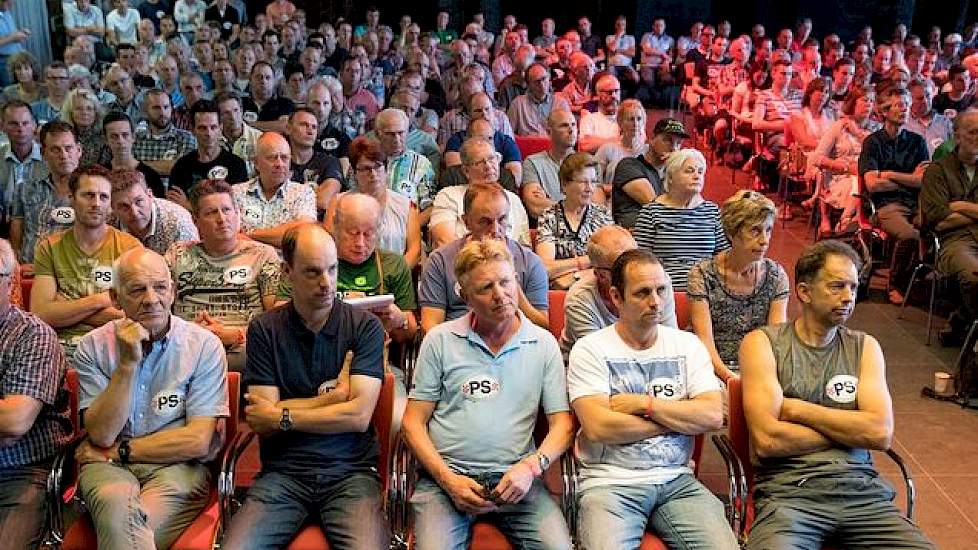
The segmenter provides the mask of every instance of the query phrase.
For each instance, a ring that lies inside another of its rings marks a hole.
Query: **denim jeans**
[[[639,547],[647,526],[672,549],[686,549],[737,550],[739,546],[733,533],[725,518],[723,504],[691,474],[684,474],[667,483],[659,485],[603,485],[584,490],[579,497],[579,539],[584,550],[631,550]]]
[[[931,550],[936,548],[911,521],[905,518],[893,504],[894,491],[874,474],[853,472],[844,475],[811,478],[799,483],[784,483],[768,482],[758,485],[755,490],[755,517],[749,533],[746,548],[750,550],[778,550],[784,548],[819,548],[827,541],[834,546],[855,549],[922,549]]]
[[[568,550],[572,547],[566,522],[559,508],[547,491],[541,480],[536,479],[527,493],[519,503],[499,507],[496,511],[482,515],[478,519],[488,521],[498,527],[515,548],[530,550]],[[416,484],[410,501],[414,518],[415,550],[464,550],[468,548],[472,538],[472,526],[477,518],[458,511],[447,493],[431,479],[423,477]]]
[[[90,463],[83,466],[79,474],[79,488],[93,521],[100,550],[111,549],[132,550],[168,548],[195,519],[206,502],[210,485],[210,473],[205,465],[193,463],[180,463],[167,465],[149,464]]]
[[[363,473],[351,475],[337,482],[327,482],[323,476],[297,477],[277,472],[263,472],[254,482],[241,509],[232,517],[222,548],[230,550],[245,549],[283,549],[313,514],[323,528],[327,539],[332,548],[373,550],[386,549],[389,544],[389,530],[382,512],[380,483],[375,475]]]
[[[47,508],[46,495],[46,482],[51,463],[49,459],[43,464],[39,464],[0,469],[0,542],[0,546],[7,548],[37,548],[43,536]]]

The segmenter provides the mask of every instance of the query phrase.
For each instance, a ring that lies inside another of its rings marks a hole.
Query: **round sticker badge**
[[[232,23],[228,21],[225,21],[223,24],[223,28],[226,30],[230,30],[232,27]]]
[[[94,285],[101,290],[109,290],[113,285],[113,270],[111,266],[105,266],[97,265],[92,270],[91,275]]]
[[[251,280],[251,266],[233,266],[225,269],[223,275],[224,282],[227,284],[245,284]]]
[[[244,215],[245,219],[252,223],[256,223],[260,222],[261,218],[261,211],[253,207],[250,207],[245,209]]]
[[[337,149],[339,145],[338,139],[332,138],[325,138],[321,140],[320,144],[323,150],[327,151],[331,151]]]
[[[253,124],[258,120],[258,116],[256,112],[252,111],[246,111],[242,116],[244,121],[249,124]]]
[[[75,217],[75,213],[73,207],[59,207],[51,210],[50,215],[52,222],[59,224],[73,224]]]
[[[177,156],[177,150],[175,149],[168,149],[163,155],[163,159],[166,160],[175,160]]]
[[[841,403],[845,404],[854,402],[856,400],[858,387],[858,380],[855,376],[840,374],[831,378],[825,386],[825,392],[827,397],[837,403]]]
[[[483,400],[492,398],[499,393],[501,389],[501,385],[499,381],[492,377],[484,375],[476,375],[463,382],[460,389],[465,397],[469,399]]]
[[[226,179],[229,174],[229,170],[225,167],[220,165],[216,165],[209,170],[207,175],[209,179],[217,179],[222,180]]]

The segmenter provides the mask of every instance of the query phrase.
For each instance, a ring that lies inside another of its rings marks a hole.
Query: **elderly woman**
[[[69,92],[63,104],[60,117],[63,121],[72,125],[75,130],[77,140],[82,149],[82,156],[78,166],[85,166],[93,164],[104,164],[110,160],[101,126],[102,112],[102,106],[93,92],[84,88],[75,88]]]
[[[3,97],[5,102],[16,99],[29,103],[42,99],[46,96],[46,92],[40,81],[42,75],[37,59],[30,53],[26,51],[21,51],[10,56],[7,62],[10,80],[16,83],[3,88]]]
[[[658,256],[676,291],[686,291],[688,271],[696,261],[713,256],[730,247],[720,223],[720,211],[716,204],[705,199],[702,195],[707,164],[704,155],[696,149],[687,148],[672,153],[668,158],[665,165],[664,193],[660,194],[654,201],[643,206],[635,225],[635,238],[639,247],[651,250]]]
[[[642,155],[647,151],[649,146],[646,140],[646,112],[644,106],[636,99],[627,99],[622,102],[617,114],[617,120],[621,134],[619,141],[606,143],[600,146],[595,153],[595,159],[598,163],[600,170],[599,174],[602,184],[606,186],[605,195],[610,197],[612,192],[611,187],[617,165],[622,158]]]
[[[745,335],[757,327],[785,322],[789,292],[789,280],[783,267],[773,260],[765,257],[769,246],[777,209],[773,202],[760,193],[748,190],[740,190],[722,204],[721,221],[731,247],[715,256],[697,262],[689,272],[687,292],[690,302],[692,328],[709,351],[715,374],[724,381],[736,374],[739,344]]]
[[[606,207],[591,202],[598,185],[598,165],[590,154],[579,152],[566,157],[559,168],[560,187],[565,197],[544,211],[538,219],[538,235],[535,251],[540,257],[548,271],[551,289],[567,289],[590,268],[587,246],[592,234],[601,227],[613,224],[611,213]]]
[[[353,172],[356,191],[372,196],[380,204],[382,213],[377,243],[378,247],[404,256],[405,263],[412,269],[420,263],[422,250],[420,220],[418,209],[408,198],[399,193],[389,191],[387,185],[386,158],[376,140],[361,136],[352,142],[349,149],[350,166]],[[328,228],[332,225],[337,199],[334,197],[326,217]]]
[[[843,117],[832,124],[822,136],[812,156],[812,165],[822,170],[821,177],[816,180],[816,188],[812,200],[816,200],[820,209],[819,237],[824,238],[834,231],[843,232],[851,224],[857,213],[858,202],[855,197],[858,192],[858,161],[863,141],[868,135],[879,129],[880,125],[870,117],[874,109],[874,96],[870,88],[853,88],[843,104],[842,111]],[[832,224],[841,209],[842,213],[836,225]]]

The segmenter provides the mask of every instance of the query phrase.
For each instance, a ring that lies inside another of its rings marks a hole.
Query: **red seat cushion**
[[[330,546],[321,527],[314,524],[308,524],[303,527],[300,530],[287,547],[288,550],[329,550]]]
[[[643,537],[640,545],[639,550],[669,550],[668,546],[653,534],[646,532]]]
[[[484,522],[476,522],[473,527],[472,543],[469,550],[513,550],[513,547],[499,529],[490,523]]]

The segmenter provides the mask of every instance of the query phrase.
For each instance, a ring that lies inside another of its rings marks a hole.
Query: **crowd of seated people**
[[[727,22],[693,24],[687,37],[667,35],[668,14],[654,17],[651,31],[637,40],[623,15],[601,36],[585,16],[563,34],[548,17],[537,36],[510,14],[497,34],[478,13],[464,26],[441,11],[429,31],[405,14],[393,29],[373,6],[357,21],[342,19],[312,27],[290,0],[273,0],[260,13],[241,0],[75,0],[63,4],[67,48],[43,68],[25,48],[26,33],[9,28],[11,2],[0,2],[0,117],[0,294],[0,540],[12,548],[35,548],[46,535],[46,477],[56,454],[69,447],[79,467],[78,487],[100,548],[168,548],[204,508],[230,407],[228,372],[242,373],[242,420],[258,437],[262,471],[223,530],[222,548],[281,548],[308,522],[319,524],[333,547],[385,549],[394,534],[383,513],[377,434],[370,425],[387,371],[396,370],[402,409],[395,422],[420,471],[410,499],[415,544],[420,550],[468,547],[475,521],[490,521],[518,548],[636,549],[647,528],[671,547],[738,548],[721,504],[689,467],[696,436],[721,428],[727,417],[727,385],[742,381],[759,493],[748,548],[816,547],[824,540],[887,548],[933,548],[932,543],[897,511],[868,456],[891,445],[894,424],[882,353],[875,338],[844,326],[854,308],[863,258],[832,236],[848,234],[865,206],[893,244],[888,299],[901,305],[921,235],[942,240],[937,263],[967,295],[941,334],[942,342],[959,342],[978,313],[978,110],[971,109],[978,83],[978,30],[919,38],[903,27],[891,41],[874,41],[868,26],[851,44],[830,31],[819,41],[808,18],[770,38],[761,24],[738,36]],[[767,256],[780,212],[763,185],[774,156],[793,147],[802,153],[820,237],[790,270]],[[756,153],[759,185],[714,203],[703,196],[710,164],[694,138],[706,135],[710,149],[728,141]],[[540,479],[567,452],[578,462],[577,525],[569,525]],[[74,443],[65,378],[70,368],[78,375],[77,400],[87,435]],[[650,115],[649,107],[689,106],[696,122]],[[392,347],[414,356],[413,379],[387,361]],[[788,319],[788,300],[798,300],[800,316]],[[553,311],[551,292],[563,292],[560,312]]]

